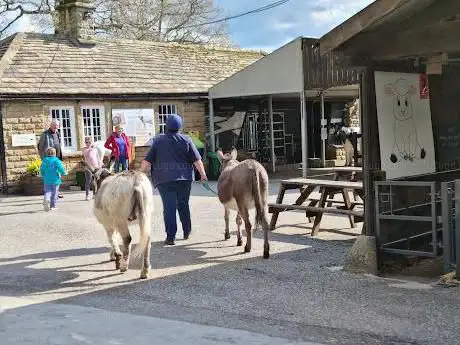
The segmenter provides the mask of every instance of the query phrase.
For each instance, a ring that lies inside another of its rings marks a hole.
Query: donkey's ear
[[[87,164],[85,161],[81,161],[80,163],[82,167],[83,168],[88,171],[92,174],[94,174],[94,170],[88,165]]]
[[[389,83],[387,84],[385,84],[384,89],[384,93],[387,95],[394,95],[394,88],[393,84]]]
[[[112,175],[113,174],[109,171],[105,169],[103,169],[101,173],[101,174],[100,178],[103,179],[107,177]]]
[[[238,151],[234,148],[232,148],[231,155],[231,159],[235,160],[237,159]]]
[[[415,95],[417,92],[417,90],[414,85],[409,85],[408,90],[408,94],[411,95]]]
[[[216,151],[219,161],[222,161],[224,159],[224,155],[221,149],[219,149]]]

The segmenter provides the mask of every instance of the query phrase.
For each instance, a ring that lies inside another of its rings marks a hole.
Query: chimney
[[[92,5],[92,0],[61,0],[57,2],[56,11],[57,19],[55,27],[55,35],[63,35],[79,41],[90,40],[93,32],[94,31],[91,26],[91,15],[95,8]]]

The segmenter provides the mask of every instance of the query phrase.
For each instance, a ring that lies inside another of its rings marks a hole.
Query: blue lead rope
[[[207,181],[202,181],[202,183],[201,181],[202,185],[204,188],[205,189],[211,192],[216,195],[218,195],[218,193],[212,189]]]

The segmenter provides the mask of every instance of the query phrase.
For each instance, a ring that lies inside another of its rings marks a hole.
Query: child
[[[85,137],[85,143],[86,147],[82,151],[85,162],[93,170],[102,166],[102,160],[100,156],[99,152],[95,146],[94,148],[93,139],[90,137]],[[89,171],[85,170],[85,186],[86,196],[85,200],[89,200],[89,192],[92,181],[92,175]],[[94,189],[93,191],[93,199],[94,197]]]
[[[56,209],[56,203],[58,199],[58,194],[59,188],[62,182],[60,177],[67,174],[64,167],[62,163],[56,156],[56,149],[53,147],[51,147],[46,150],[46,155],[43,159],[40,169],[40,174],[44,181],[44,210],[47,211]]]

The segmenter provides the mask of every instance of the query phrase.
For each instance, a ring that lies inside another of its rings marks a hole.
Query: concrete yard
[[[280,215],[277,229],[271,233],[271,259],[262,259],[262,232],[257,230],[251,254],[243,254],[243,247],[236,247],[235,222],[232,214],[232,239],[224,241],[223,209],[214,195],[195,184],[191,195],[193,233],[189,240],[183,241],[180,229],[175,247],[164,247],[164,230],[161,202],[156,190],[151,260],[153,268],[149,280],[139,281],[138,262],[132,262],[132,269],[123,275],[114,270],[114,264],[108,262],[108,245],[105,232],[92,215],[92,201],[84,201],[84,192],[67,192],[57,211],[45,213],[42,209],[42,197],[7,196],[0,199],[0,343],[5,345],[80,344],[142,345],[147,344],[216,344],[393,345],[457,344],[460,336],[460,321],[458,309],[460,295],[457,287],[449,288],[438,286],[435,278],[386,278],[346,273],[341,270],[346,252],[361,228],[350,229],[347,218],[327,216],[323,219],[321,233],[314,239],[309,236],[310,226],[302,213],[289,212]],[[278,184],[272,181],[270,201],[275,200]],[[134,244],[138,239],[137,227],[133,227]]]

